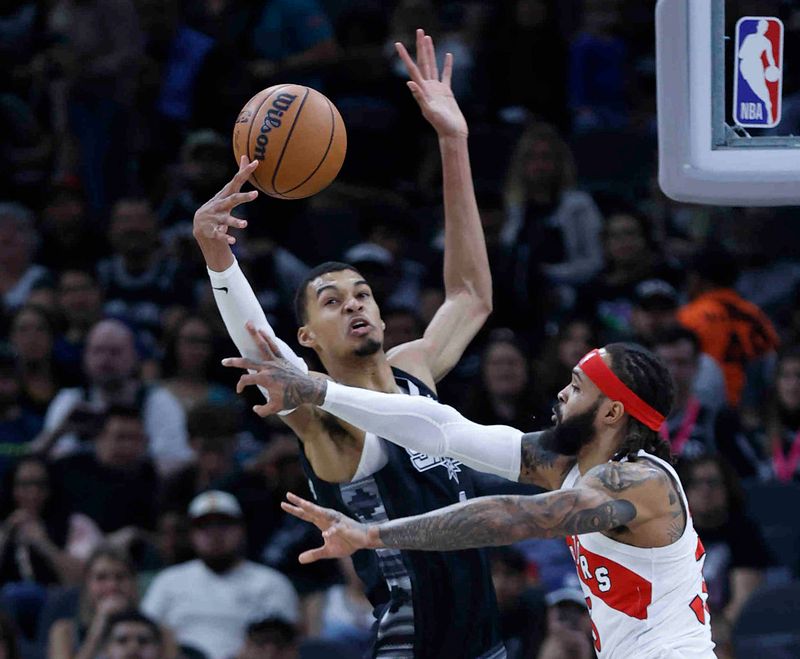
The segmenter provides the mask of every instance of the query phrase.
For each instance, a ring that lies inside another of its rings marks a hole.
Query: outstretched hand
[[[195,238],[226,241],[230,246],[236,242],[236,238],[228,233],[230,228],[245,228],[247,224],[246,220],[234,217],[231,213],[234,208],[243,203],[250,202],[257,198],[258,194],[256,190],[241,193],[241,188],[258,166],[259,161],[255,160],[248,163],[246,156],[241,156],[238,172],[215,196],[200,207],[194,215],[193,230]]]
[[[261,356],[260,361],[242,357],[226,358],[221,362],[226,367],[246,369],[250,372],[241,376],[237,384],[237,393],[242,393],[245,387],[254,385],[263,387],[268,393],[267,403],[254,406],[253,411],[263,417],[285,410],[294,409],[300,405],[307,404],[321,405],[324,401],[327,384],[325,379],[308,375],[280,356],[280,350],[263,330],[257,330],[249,320],[246,327],[258,349]]]
[[[453,64],[453,57],[451,53],[446,54],[441,75],[440,77],[432,38],[421,29],[416,30],[416,55],[417,59],[416,64],[402,43],[396,42],[395,47],[408,72],[410,79],[407,84],[427,121],[432,124],[440,137],[467,136],[468,130],[466,121],[452,92],[451,83]]]
[[[300,519],[314,524],[321,531],[324,542],[323,546],[303,552],[298,559],[301,564],[310,563],[321,559],[346,557],[361,549],[379,548],[383,546],[380,542],[376,528],[357,522],[334,510],[318,506],[288,491],[287,496],[288,502],[281,502],[282,509]]]

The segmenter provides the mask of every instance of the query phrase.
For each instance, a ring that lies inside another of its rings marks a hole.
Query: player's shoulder
[[[646,491],[671,485],[669,477],[665,470],[648,461],[638,460],[634,461],[611,461],[596,466],[586,472],[580,482],[585,486],[601,489],[612,495],[633,490]]]

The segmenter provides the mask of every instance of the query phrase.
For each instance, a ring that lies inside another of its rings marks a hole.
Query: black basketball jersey
[[[488,561],[483,550],[468,550],[445,552],[400,551],[394,549],[361,550],[353,556],[354,568],[364,583],[376,617],[376,635],[370,656],[415,659],[499,659],[507,656],[501,638],[494,591]],[[304,455],[302,459],[314,498],[321,505],[332,508],[363,522],[377,522],[429,512],[473,497],[472,470],[450,458],[435,458],[403,448],[384,439],[388,453],[387,464],[371,476],[348,483],[334,484],[318,479]],[[398,369],[392,368],[398,386],[409,395],[436,396],[424,383]]]

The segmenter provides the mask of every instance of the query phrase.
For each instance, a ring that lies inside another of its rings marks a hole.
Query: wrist
[[[386,546],[381,539],[380,532],[380,525],[376,524],[366,524],[367,546],[368,549],[379,549],[386,548]]]
[[[438,136],[440,146],[445,147],[455,147],[466,146],[468,135],[468,130],[464,129],[463,131],[452,131],[445,133],[439,133]]]

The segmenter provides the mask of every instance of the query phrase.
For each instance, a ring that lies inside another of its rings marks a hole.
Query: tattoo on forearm
[[[538,496],[501,496],[485,497],[458,504],[423,515],[381,524],[378,528],[381,541],[385,546],[400,549],[441,551],[505,545],[530,537],[541,537],[545,538],[604,531],[625,525],[636,517],[636,507],[628,500],[608,500],[588,490],[567,490]]]
[[[521,441],[521,457],[520,482],[535,482],[540,481],[543,470],[557,470],[563,478],[575,463],[575,459],[551,451],[542,447],[540,441],[542,432],[523,434]]]
[[[282,386],[284,404],[287,409],[291,409],[303,404],[321,405],[324,401],[328,383],[325,379],[311,377],[299,371],[293,367],[280,365],[274,367],[273,376]]]

